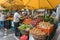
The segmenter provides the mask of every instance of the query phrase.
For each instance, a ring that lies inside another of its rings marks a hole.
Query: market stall
[[[28,18],[24,19],[24,20],[21,26],[19,26],[19,30],[22,30],[22,32],[23,34],[28,34],[33,36],[35,40],[37,40],[38,39],[38,40],[48,40],[48,39],[51,40],[52,37],[53,37],[52,34],[54,34],[53,32],[55,32],[57,30],[55,29],[57,26],[56,26],[57,24],[55,24],[56,23],[56,20],[50,14],[46,14],[42,8],[39,12],[37,12],[38,14],[34,16],[33,18],[31,18],[28,16]],[[42,37],[41,39],[38,38]],[[29,26],[29,25],[32,25],[32,26]],[[45,14],[46,14],[46,15]],[[43,37],[42,36],[43,36]]]
[[[21,12],[20,14],[22,17],[20,18],[20,26],[18,28],[21,31],[22,37],[21,38],[23,37],[24,34],[24,38],[26,36],[27,40],[29,39],[29,35],[32,35],[35,40],[51,40],[54,34],[56,32],[56,28],[57,28],[57,20],[56,20],[56,16],[54,14],[52,14],[53,10],[56,7],[57,4],[60,4],[56,2],[56,5],[54,3],[55,3],[55,1],[52,3],[52,1],[49,0],[11,0],[9,1],[9,0],[1,4],[1,5],[3,8],[6,8],[7,10],[3,10],[3,12],[5,12],[6,13],[7,17],[5,18],[6,21],[5,21],[5,25],[7,29],[13,28],[11,27],[11,21],[13,21],[14,20],[13,16],[14,14],[13,14],[14,12],[13,12],[14,9],[14,11],[17,10]],[[9,26],[7,27],[7,26]],[[25,39],[23,38],[25,40]],[[54,5],[53,4],[54,4]],[[54,32],[54,33],[53,32]]]

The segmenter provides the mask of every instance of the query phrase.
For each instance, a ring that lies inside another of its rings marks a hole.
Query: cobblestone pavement
[[[4,35],[4,30],[2,29],[0,29],[0,40],[19,40],[14,34],[14,32],[10,30],[7,31],[7,35]]]

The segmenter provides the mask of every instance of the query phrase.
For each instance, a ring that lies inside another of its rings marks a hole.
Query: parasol
[[[60,5],[60,0],[23,0],[24,4],[26,7],[26,9],[54,9],[59,3]]]
[[[24,4],[27,9],[53,9],[53,8],[50,3],[46,0],[23,0]]]
[[[48,0],[48,2],[53,6],[51,7],[56,8],[56,5],[57,7],[59,3],[60,5],[60,0]]]

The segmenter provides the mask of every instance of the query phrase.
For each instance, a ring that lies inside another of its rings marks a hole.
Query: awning
[[[7,0],[2,0],[0,1],[0,4],[5,4],[3,6],[9,9],[14,10],[16,9],[20,10],[20,9],[24,9],[25,8],[25,9],[54,9],[57,5],[60,4],[60,0],[14,0],[12,1],[12,4],[10,4],[10,3],[6,2]],[[9,0],[8,1],[9,1]]]

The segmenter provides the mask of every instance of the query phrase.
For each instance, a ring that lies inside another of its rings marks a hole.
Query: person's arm
[[[22,15],[18,14],[18,18],[21,18],[21,16]]]

